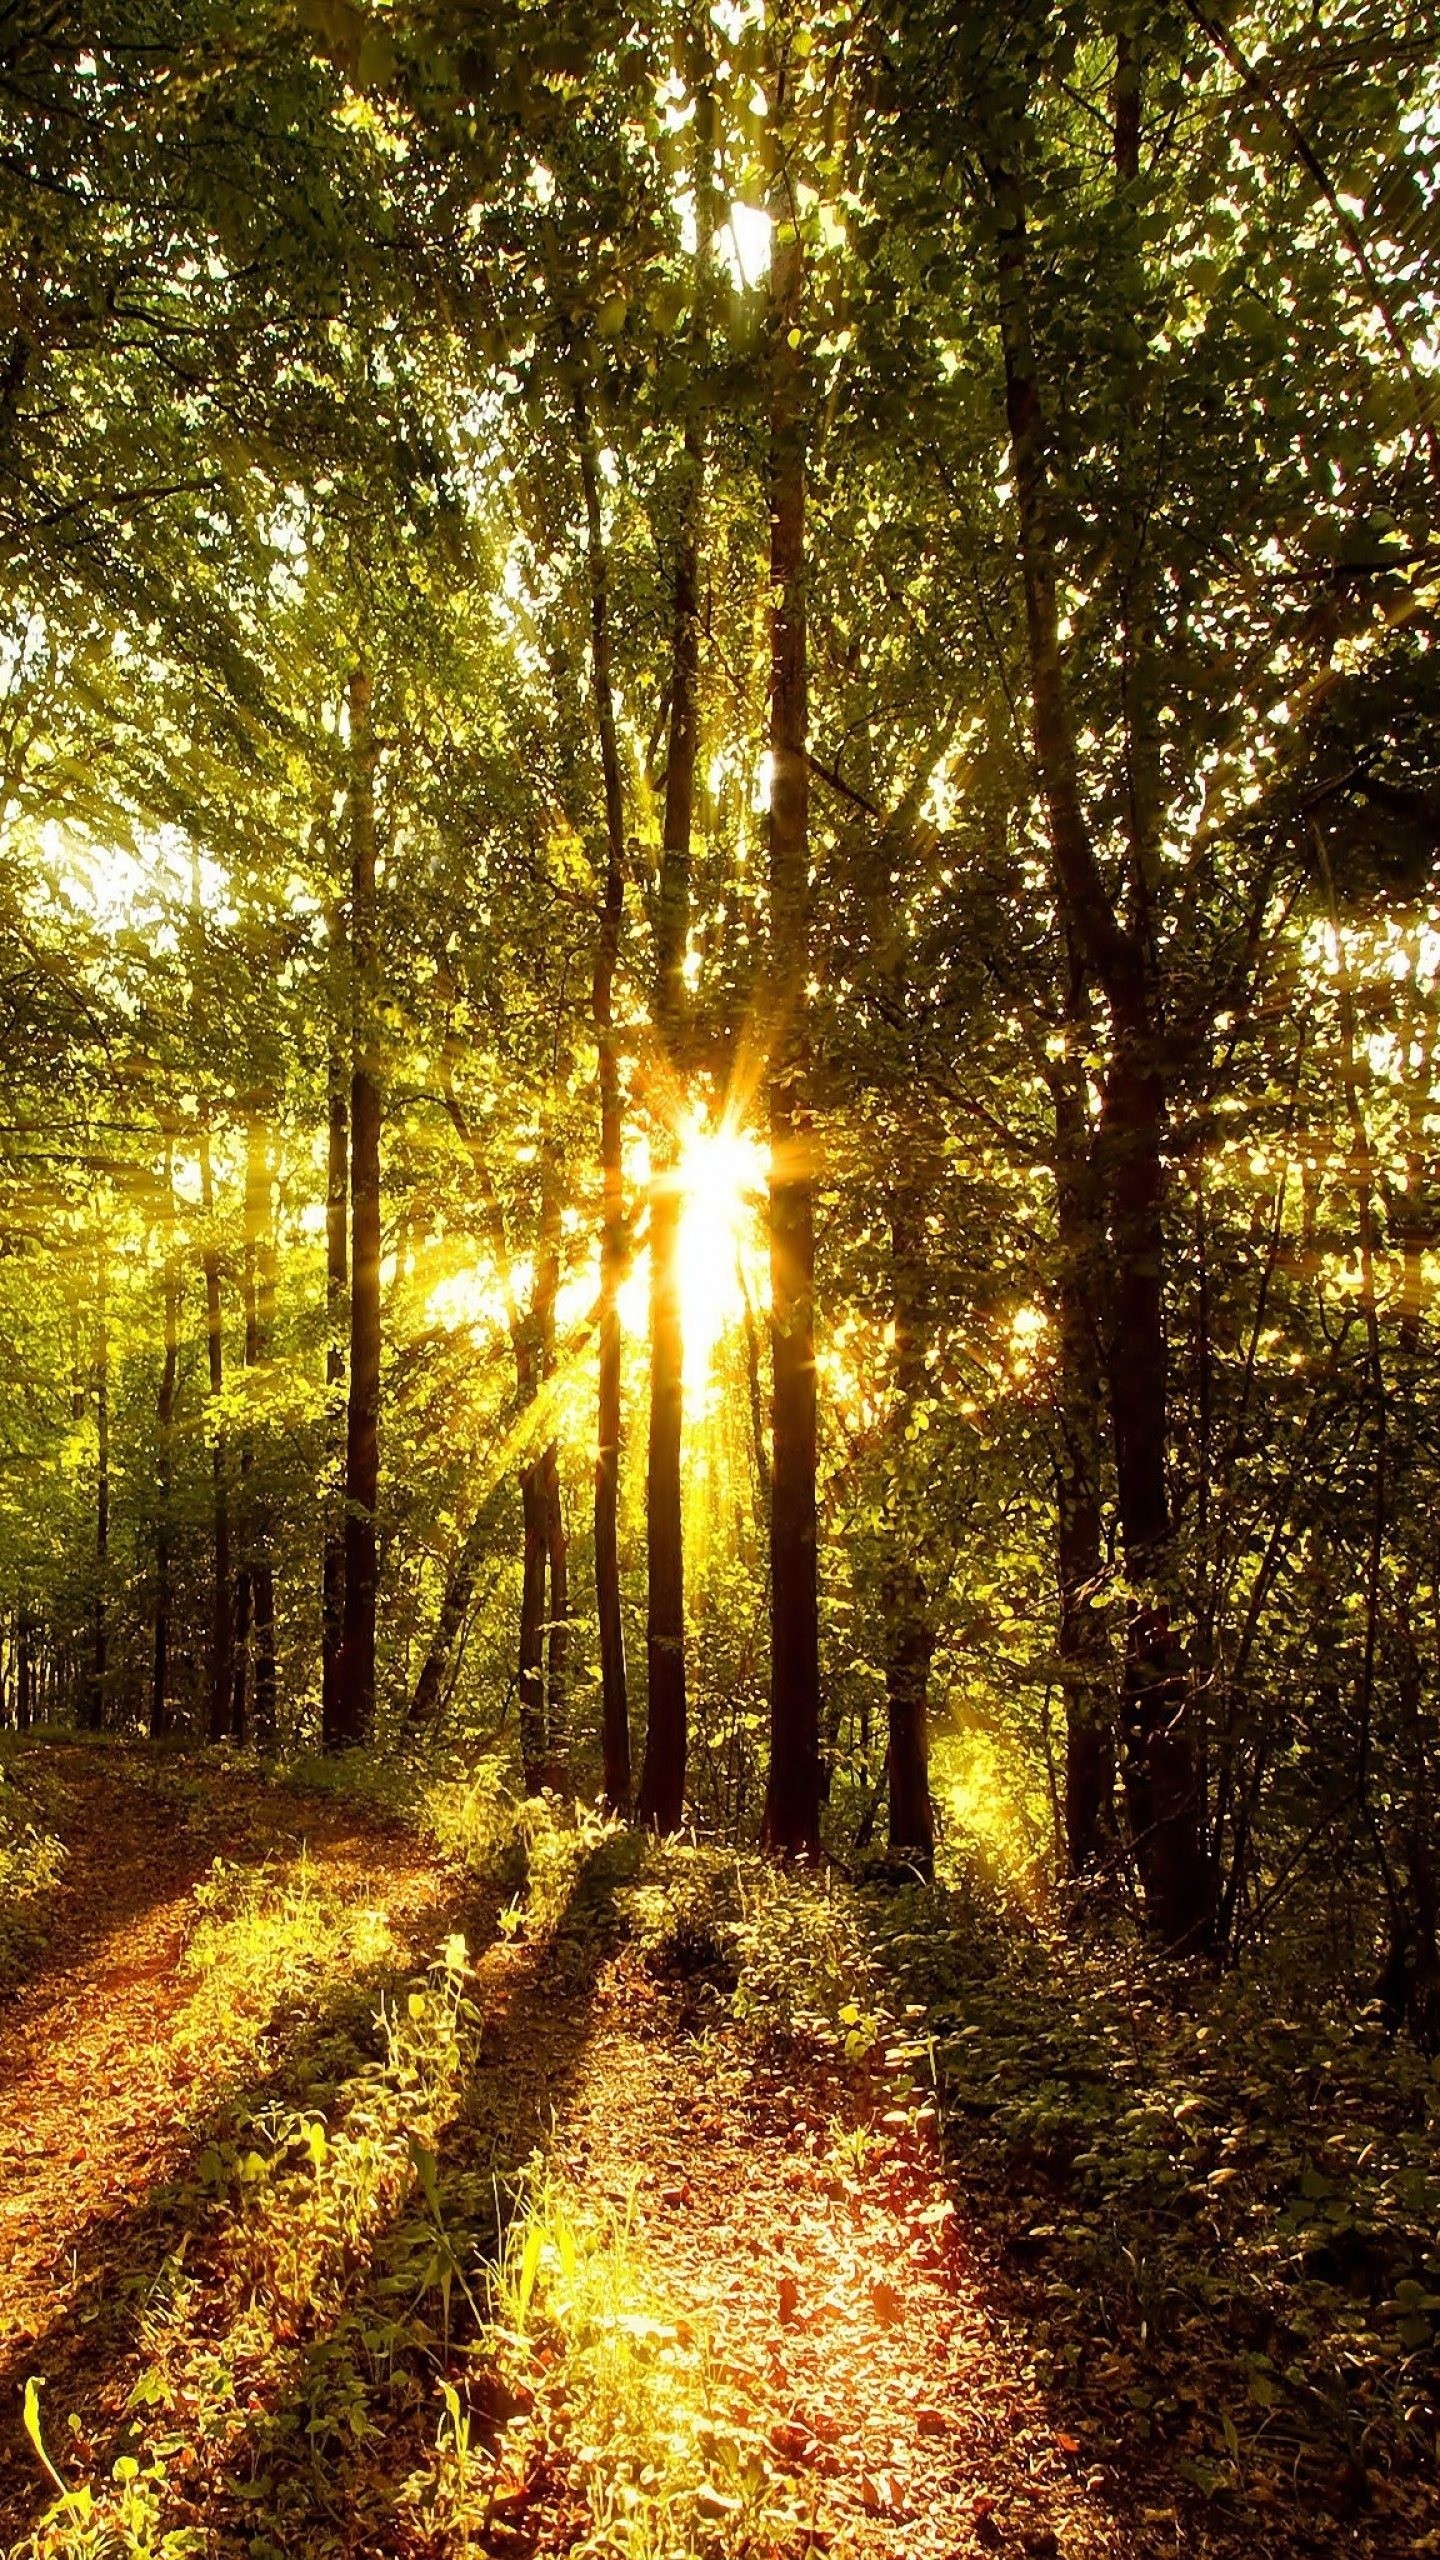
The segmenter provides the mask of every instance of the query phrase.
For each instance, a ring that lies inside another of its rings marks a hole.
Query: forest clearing
[[[520,0],[12,0],[0,21],[0,2529],[19,2560],[614,2554],[619,2560],[1440,2554],[1440,0]]]

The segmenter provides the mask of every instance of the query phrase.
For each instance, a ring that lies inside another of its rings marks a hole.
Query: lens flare
[[[755,1300],[761,1284],[754,1209],[766,1186],[766,1154],[756,1135],[723,1120],[712,1128],[692,1119],[683,1138],[678,1174],[682,1200],[678,1253],[687,1391],[702,1391],[724,1334],[742,1318],[746,1286]]]

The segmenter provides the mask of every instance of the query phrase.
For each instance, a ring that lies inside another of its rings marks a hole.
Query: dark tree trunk
[[[242,1454],[247,1552],[245,1567],[253,1738],[261,1749],[273,1748],[276,1732],[276,1674],[274,1636],[274,1587],[269,1507],[255,1479],[254,1428],[248,1424]],[[270,1139],[264,1119],[254,1116],[247,1129],[245,1220],[245,1363],[252,1380],[269,1359],[275,1296],[275,1255],[272,1222]],[[236,1741],[244,1739],[242,1674],[238,1663]]]
[[[379,1028],[376,977],[376,906],[375,747],[370,674],[357,668],[349,683],[351,778],[351,967],[354,1007],[350,1124],[351,1192],[350,1336],[345,1488],[343,1617],[332,1747],[345,1748],[368,1743],[373,1731],[376,1689],[376,1652],[378,1445],[381,1336],[380,1297],[381,1229]]]
[[[253,1599],[252,1576],[248,1563],[242,1563],[236,1571],[233,1610],[233,1664],[230,1727],[230,1738],[238,1745],[244,1745],[248,1735],[249,1659]],[[242,1515],[246,1499],[246,1475],[245,1454],[241,1449],[241,1493]]]
[[[152,1739],[160,1739],[169,1729],[168,1681],[173,1597],[173,1488],[174,1416],[179,1350],[179,1274],[176,1248],[172,1142],[167,1137],[164,1168],[163,1353],[157,1404],[156,1507],[156,1584],[149,1728]]]
[[[549,1506],[544,1454],[533,1459],[521,1476],[523,1540],[522,1590],[518,1676],[519,1732],[523,1779],[527,1794],[538,1794],[548,1780],[544,1656],[547,1569],[549,1546]]]
[[[652,1117],[655,1170],[650,1199],[650,1403],[647,1463],[647,1728],[639,1811],[642,1822],[672,1832],[683,1820],[687,1742],[682,1473],[684,1343],[679,1264],[682,1200],[679,1188],[675,1098],[684,1091],[685,961],[689,930],[691,843],[698,734],[699,614],[699,520],[704,460],[697,432],[687,435],[680,529],[675,556],[670,716],[656,958],[655,1017],[660,1108]]]
[[[565,1710],[569,1624],[568,1561],[556,1444],[552,1441],[527,1462],[521,1473],[523,1552],[518,1677],[522,1769],[528,1794],[564,1780],[566,1761]],[[499,1275],[516,1369],[517,1403],[523,1416],[554,1372],[555,1305],[559,1282],[560,1193],[548,1102],[540,1152],[540,1211],[534,1283],[528,1311],[522,1311],[515,1292],[504,1211],[482,1143],[469,1124],[455,1092],[448,1056],[442,1066],[445,1106],[473,1166]],[[411,1721],[423,1720],[438,1700],[439,1672],[428,1682],[429,1658],[410,1707]],[[463,1551],[452,1579],[456,1598],[462,1585],[466,1595],[454,1624],[457,1632],[475,1570]],[[488,1506],[483,1506],[470,1535],[480,1541],[488,1521]],[[550,1580],[547,1645],[546,1574]],[[441,1626],[452,1601],[448,1587]]]
[[[582,393],[576,392],[575,418],[586,518],[591,611],[592,675],[605,802],[605,864],[592,984],[592,1018],[598,1057],[602,1199],[594,1531],[604,1762],[610,1772],[630,1769],[627,1690],[618,1548],[622,1336],[618,1297],[625,1256],[622,1096],[612,995],[624,918],[624,812],[612,688],[608,571],[600,507],[595,430]]]
[[[1104,1408],[1102,1351],[1105,1243],[1103,1198],[1082,1096],[1063,1065],[1053,1081],[1057,1184],[1059,1357],[1056,1396],[1057,1573],[1059,1592],[1058,1652],[1066,1721],[1065,1840],[1068,1868],[1077,1877],[1110,1868],[1115,1860],[1115,1703],[1103,1597],[1103,1524],[1100,1471]]]
[[[472,1601],[476,1580],[496,1523],[496,1502],[493,1494],[480,1502],[467,1532],[449,1567],[435,1629],[407,1708],[407,1722],[418,1729],[434,1725],[444,1704],[446,1677],[454,1660]]]
[[[214,1221],[214,1187],[208,1117],[202,1114],[198,1135],[204,1234],[201,1257],[205,1291],[209,1394],[213,1418],[212,1459],[212,1620],[209,1670],[208,1737],[213,1744],[224,1740],[230,1728],[233,1663],[233,1626],[227,1445],[221,1414],[224,1377],[220,1259]]]
[[[107,1590],[111,1485],[109,1344],[105,1253],[102,1245],[97,1254],[97,1324],[94,1370],[97,1428],[97,1458],[95,1560],[96,1582],[92,1616],[92,1644],[90,1665],[84,1692],[81,1721],[85,1730],[99,1731],[103,1725],[108,1673],[108,1601]]]
[[[17,1623],[16,1718],[18,1729],[28,1731],[36,1720],[36,1702],[35,1621],[29,1610],[21,1609]]]
[[[817,1508],[817,1410],[814,1350],[814,1218],[807,1017],[810,922],[808,835],[808,685],[805,586],[805,387],[797,337],[803,286],[802,249],[780,157],[787,108],[781,81],[774,104],[770,358],[771,796],[769,818],[770,968],[768,1101],[770,1150],[769,1196],[773,1372],[771,1502],[771,1715],[764,1834],[766,1845],[780,1854],[818,1854],[820,1801]]]
[[[342,918],[337,908],[330,916],[331,943],[328,1096],[326,1222],[327,1259],[326,1280],[326,1380],[331,1408],[326,1440],[331,1442],[322,1555],[322,1743],[327,1750],[339,1746],[339,1670],[344,1611],[343,1430],[339,1389],[344,1385],[348,1278],[349,1110],[346,1026],[349,1014],[346,942]]]
[[[935,1640],[925,1575],[914,1557],[914,1531],[908,1539],[902,1506],[893,1494],[887,1536],[892,1551],[884,1588],[885,1657],[888,1715],[889,1846],[928,1872],[933,1864],[934,1820],[929,1783],[928,1687]],[[902,1178],[891,1195],[891,1302],[895,1333],[896,1378],[902,1415],[911,1414],[925,1393],[929,1295],[922,1194],[916,1182]]]
[[[1084,974],[1103,994],[1112,1034],[1103,1119],[1110,1211],[1113,1282],[1109,1358],[1119,1511],[1130,1598],[1122,1704],[1122,1763],[1128,1816],[1150,1924],[1176,1950],[1200,1946],[1210,1934],[1212,1903],[1187,1662],[1172,1617],[1173,1540],[1166,1481],[1168,1407],[1164,1320],[1164,1096],[1145,934],[1124,927],[1105,886],[1084,815],[1074,732],[1061,647],[1045,451],[1045,423],[1031,324],[1023,194],[1015,174],[992,166],[988,174],[997,220],[997,275],[1011,455],[1015,479],[1030,669],[1035,760],[1046,811],[1056,892]]]
[[[556,1443],[548,1443],[542,1459],[547,1557],[549,1572],[549,1617],[547,1646],[545,1762],[548,1783],[563,1787],[569,1775],[568,1706],[569,1598],[568,1587],[568,1550]]]

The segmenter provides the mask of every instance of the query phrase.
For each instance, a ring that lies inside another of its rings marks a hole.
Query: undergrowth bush
[[[47,1812],[28,1766],[21,1772],[0,1763],[0,1990],[14,1979],[43,1937],[47,1904],[63,1872],[66,1854],[62,1841],[47,1827],[54,1814]]]
[[[1263,2506],[1302,2479],[1337,2533],[1358,2502],[1403,2511],[1440,2452],[1440,2068],[1385,2034],[1377,2014],[1318,2007],[1303,1984],[1175,1971],[1116,1926],[1107,1938],[1011,1930],[961,1897],[934,1888],[866,1902],[871,1956],[891,2003],[920,2007],[934,2054],[953,2169],[1027,2297],[1035,2375],[1124,2440],[1169,2444],[1190,2487],[1206,2498],[1242,2495]]]
[[[547,2406],[562,2409],[575,2480],[583,2496],[587,2522],[569,2547],[577,2560],[726,2560],[805,2547],[809,2539],[793,2485],[780,2482],[759,2438],[725,2414],[708,2338],[670,2310],[650,2276],[636,2224],[633,2193],[623,2208],[589,2202],[537,2158],[517,2185],[502,2251],[490,2280],[490,2319],[475,2352],[493,2360],[515,2402],[514,2451],[507,2454],[503,2434],[483,2497],[470,2490],[472,2516],[483,2532]]]

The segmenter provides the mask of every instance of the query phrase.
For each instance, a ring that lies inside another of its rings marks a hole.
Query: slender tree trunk
[[[549,1506],[543,1453],[528,1464],[521,1477],[523,1543],[522,1588],[518,1675],[519,1731],[523,1780],[527,1794],[538,1794],[547,1780],[544,1646],[549,1527]]]
[[[521,1474],[523,1550],[518,1679],[522,1768],[527,1793],[565,1781],[567,1753],[566,1694],[569,1627],[568,1560],[556,1444],[552,1441],[528,1460]],[[447,1058],[442,1066],[445,1106],[474,1168],[500,1281],[516,1368],[517,1401],[521,1414],[535,1402],[555,1366],[554,1323],[559,1277],[560,1193],[548,1097],[540,1151],[540,1218],[530,1309],[523,1313],[516,1295],[504,1211],[484,1149],[460,1105]],[[410,1708],[410,1721],[422,1721],[436,1710],[443,1658],[432,1673],[431,1664],[442,1648],[446,1659],[462,1620],[489,1517],[489,1506],[483,1504],[447,1587],[437,1634]],[[547,1573],[549,1582],[548,1642],[546,1610]]]
[[[1014,172],[992,166],[988,173],[997,219],[997,273],[1009,433],[1019,521],[1036,765],[1046,812],[1056,890],[1083,969],[1104,995],[1112,1036],[1102,1124],[1110,1207],[1113,1277],[1109,1361],[1119,1511],[1131,1597],[1122,1702],[1123,1771],[1127,1809],[1150,1922],[1166,1943],[1177,1950],[1199,1946],[1211,1931],[1212,1902],[1187,1664],[1173,1621],[1173,1537],[1167,1490],[1168,1388],[1164,1320],[1164,1097],[1146,941],[1122,925],[1103,881],[1083,811],[1076,746],[1061,645],[1045,451],[1045,423],[1031,324],[1023,193]]]
[[[682,1211],[674,1100],[684,1083],[685,961],[689,933],[691,844],[698,737],[699,613],[699,519],[703,480],[703,453],[697,430],[686,438],[685,474],[675,560],[669,740],[659,897],[655,1005],[661,1109],[652,1118],[655,1169],[650,1198],[650,1404],[647,1464],[647,1730],[639,1809],[641,1820],[663,1831],[675,1831],[683,1819],[687,1739],[682,1477],[684,1343],[679,1264]]]
[[[1115,1859],[1115,1705],[1102,1592],[1103,1542],[1100,1459],[1103,1426],[1102,1305],[1104,1250],[1103,1203],[1082,1096],[1062,1066],[1054,1081],[1058,1246],[1059,1359],[1056,1392],[1058,1439],[1056,1466],[1060,1677],[1066,1715],[1065,1824],[1067,1864],[1076,1877],[1109,1868]]]
[[[330,1410],[326,1441],[330,1444],[322,1558],[322,1743],[328,1751],[340,1743],[339,1670],[343,1626],[345,1563],[343,1499],[344,1455],[340,1391],[344,1383],[348,1277],[349,1107],[345,1028],[348,1018],[348,960],[342,916],[337,906],[330,915],[330,984],[326,1225],[327,1253],[326,1292],[326,1380]]]
[[[618,1297],[625,1256],[622,1095],[612,996],[624,918],[624,811],[612,688],[608,569],[600,507],[596,435],[582,392],[576,390],[575,419],[586,518],[591,614],[592,682],[600,746],[605,808],[605,872],[592,982],[592,1019],[597,1047],[600,1096],[602,1204],[598,1346],[597,1446],[594,1505],[595,1566],[601,1677],[604,1764],[609,1773],[630,1772],[628,1704],[618,1548],[622,1336]]]
[[[203,1229],[202,1264],[205,1292],[209,1395],[212,1414],[212,1621],[209,1672],[208,1739],[215,1744],[225,1739],[230,1724],[233,1659],[233,1630],[227,1445],[221,1413],[224,1381],[220,1259],[214,1221],[215,1207],[209,1116],[202,1111],[198,1133]]]
[[[546,1730],[545,1759],[547,1782],[562,1788],[567,1781],[569,1762],[568,1697],[569,1622],[568,1551],[556,1442],[548,1442],[542,1461],[547,1559],[549,1572],[549,1614],[546,1667]]]
[[[22,1608],[17,1624],[17,1727],[27,1732],[35,1721],[36,1679],[35,1642],[36,1627],[34,1618],[28,1609]]]
[[[783,77],[776,82],[773,137],[770,399],[771,789],[769,820],[770,955],[769,1188],[773,1374],[771,1502],[771,1717],[764,1836],[767,1847],[784,1854],[818,1854],[820,1801],[817,1507],[817,1405],[814,1351],[814,1210],[807,1015],[810,921],[808,830],[808,680],[805,586],[805,384],[798,337],[803,287],[803,252],[781,158],[787,108]]]
[[[253,1603],[252,1575],[248,1562],[242,1562],[236,1570],[233,1608],[232,1681],[230,1720],[230,1738],[238,1745],[244,1745],[248,1736],[249,1658]],[[242,1521],[248,1508],[248,1495],[246,1454],[242,1446],[240,1466],[241,1483],[240,1495]]]
[[[562,1779],[569,1613],[568,1562],[556,1446],[552,1439],[530,1457],[521,1474],[523,1557],[519,1674],[520,1732],[523,1779],[528,1794]],[[555,1371],[555,1307],[559,1281],[560,1203],[558,1173],[548,1108],[540,1155],[540,1216],[534,1282],[528,1315],[512,1320],[521,1408],[534,1403]],[[546,1604],[547,1574],[549,1583],[548,1650]]]
[[[91,1660],[83,1698],[81,1723],[84,1729],[97,1732],[103,1726],[108,1674],[108,1606],[107,1589],[111,1484],[109,1339],[105,1248],[97,1247],[97,1294],[94,1374],[97,1426],[95,1564],[96,1580],[92,1614]]]
[[[247,1425],[242,1455],[247,1551],[245,1571],[254,1740],[261,1749],[273,1748],[276,1730],[276,1678],[274,1628],[274,1586],[269,1508],[256,1483],[254,1422]],[[275,1295],[275,1256],[273,1232],[271,1142],[264,1118],[253,1114],[247,1128],[245,1216],[245,1363],[252,1384],[269,1359]],[[243,1711],[242,1673],[237,1663],[236,1708]],[[243,1712],[238,1712],[235,1739],[243,1739]]]
[[[407,1709],[407,1723],[416,1729],[434,1725],[443,1705],[444,1685],[471,1606],[475,1583],[496,1523],[496,1503],[493,1493],[479,1504],[465,1536],[449,1567],[436,1625]]]
[[[349,683],[351,778],[351,965],[354,1011],[350,1121],[351,1203],[350,1343],[345,1482],[344,1597],[333,1746],[344,1748],[366,1743],[373,1732],[376,1686],[378,1434],[380,1381],[381,1129],[376,972],[376,909],[375,748],[370,675],[357,667]]]
[[[157,1406],[156,1507],[156,1587],[149,1728],[152,1739],[160,1739],[169,1729],[168,1681],[173,1597],[173,1488],[174,1414],[178,1369],[179,1333],[179,1270],[175,1239],[175,1211],[173,1177],[173,1143],[167,1135],[164,1166],[163,1353]]]
[[[914,1553],[915,1541],[892,1495],[892,1515],[886,1527],[892,1551],[884,1588],[885,1658],[888,1716],[889,1846],[928,1872],[933,1863],[934,1821],[929,1782],[928,1686],[935,1641],[926,1579]],[[902,1415],[911,1413],[925,1393],[929,1295],[922,1196],[916,1182],[901,1176],[891,1197],[891,1301],[895,1332],[896,1377]]]

